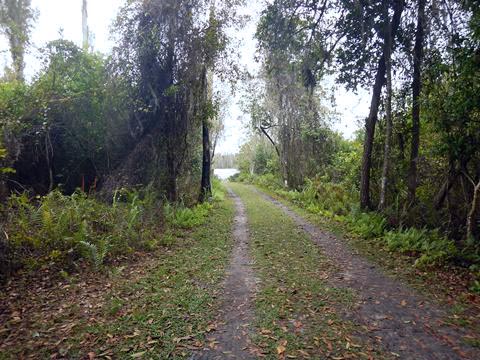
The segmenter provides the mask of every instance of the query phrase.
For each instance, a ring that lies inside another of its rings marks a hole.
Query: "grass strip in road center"
[[[355,304],[355,294],[351,291],[330,286],[328,280],[335,271],[335,267],[324,257],[319,249],[293,221],[273,205],[263,199],[249,187],[241,184],[231,184],[232,189],[241,197],[245,204],[250,228],[251,248],[256,270],[261,283],[256,300],[256,325],[258,334],[254,340],[268,358],[373,358],[387,358],[377,352],[374,345],[363,341],[351,335],[361,330],[349,321],[342,319],[341,312],[347,312]]]

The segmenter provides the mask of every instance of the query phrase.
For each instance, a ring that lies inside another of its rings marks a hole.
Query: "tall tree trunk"
[[[379,63],[372,96],[369,115],[365,124],[365,132],[364,149],[362,159],[360,197],[360,205],[362,209],[366,209],[370,207],[370,172],[371,168],[373,144],[379,104],[381,92],[384,83],[385,67],[385,60],[383,56]]]
[[[210,140],[208,123],[208,119],[203,119],[202,124],[202,144],[203,148],[202,171],[200,200],[200,202],[206,201],[210,197],[212,192],[211,181],[211,157]]]
[[[265,127],[259,126],[259,128],[261,131],[266,137],[272,145],[274,148],[281,162],[281,155],[279,149],[277,145],[273,139],[268,133]]]
[[[29,42],[31,25],[35,19],[35,14],[31,7],[31,0],[2,0],[0,7],[0,29],[7,37],[9,44],[16,80],[23,82],[24,80],[24,75],[25,61],[24,63],[25,49]]]
[[[391,36],[391,26],[388,13],[388,8],[386,5],[384,10],[385,14],[385,46],[386,80],[387,91],[386,100],[386,127],[384,151],[384,156],[382,174],[379,207],[380,211],[386,209],[386,197],[388,181],[388,176],[390,165],[390,152],[392,133],[392,76],[391,53],[391,45],[392,41]]]
[[[385,82],[386,63],[385,62],[385,54],[383,54],[379,61],[373,89],[369,115],[365,124],[365,133],[364,150],[362,160],[360,198],[360,205],[362,209],[370,208],[370,177],[372,157],[373,145],[375,132],[375,128],[378,116],[378,110],[382,88]],[[394,1],[394,12],[392,20],[391,33],[392,44],[393,44],[400,22],[401,17],[404,7],[404,0]]]
[[[203,153],[202,160],[202,172],[200,196],[199,200],[202,202],[206,201],[212,195],[211,176],[211,161],[212,161],[210,136],[209,119],[210,114],[205,112],[202,116],[202,149]],[[207,71],[205,67],[202,73],[202,83],[201,88],[202,94],[202,102],[205,108],[213,101],[213,71]]]
[[[87,51],[89,47],[89,34],[88,21],[87,0],[83,0],[82,5],[82,24],[83,44],[83,48],[86,52]]]
[[[176,94],[165,97],[164,101],[165,109],[162,109],[162,114],[165,125],[165,129],[164,134],[167,146],[166,149],[167,177],[166,191],[168,200],[175,203],[178,199],[177,172],[177,157],[176,150],[177,140],[176,123],[177,113]],[[167,51],[167,63],[166,68],[168,72],[170,86],[174,85],[173,73],[174,75],[174,56],[175,40],[174,33],[176,26],[169,25],[171,26],[169,34],[169,45]]]
[[[25,51],[25,44],[19,39],[19,35],[15,34],[11,34],[9,41],[11,50],[12,62],[15,74],[16,80],[23,82],[25,81],[24,75],[25,63],[24,59]]]
[[[220,134],[220,132],[216,132],[214,139],[211,143],[211,155],[210,159],[212,165],[213,164],[215,159],[217,145]]]
[[[425,12],[426,0],[418,0],[418,6],[417,23],[416,36],[414,48],[414,70],[412,86],[412,99],[413,103],[412,108],[412,131],[411,152],[408,176],[408,204],[410,205],[415,202],[417,185],[418,181],[417,168],[419,150],[420,136],[420,108],[421,80],[421,69],[423,58]]]
[[[52,191],[54,187],[53,164],[53,150],[51,142],[49,129],[46,129],[45,142],[45,156],[47,168],[48,169],[49,181],[48,192]]]

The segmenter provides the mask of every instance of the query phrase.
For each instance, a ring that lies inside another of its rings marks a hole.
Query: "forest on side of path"
[[[385,1],[372,2],[340,1],[273,1],[262,13],[256,34],[262,69],[259,76],[248,83],[250,97],[245,98],[244,109],[250,113],[252,134],[236,158],[236,164],[242,173],[236,179],[257,184],[313,213],[347,227],[367,244],[411,256],[417,267],[466,270],[470,289],[478,292],[480,212],[479,81],[479,7],[475,2]],[[370,112],[352,139],[346,139],[332,129],[339,116],[332,107],[327,79],[332,79],[350,89],[369,89]]]
[[[244,0],[134,0],[125,2],[111,30],[116,45],[108,55],[95,52],[89,44],[87,2],[83,0],[84,41],[82,48],[63,38],[50,41],[41,50],[40,69],[30,80],[25,77],[25,61],[38,15],[30,0],[0,0],[0,29],[8,43],[12,64],[4,70],[0,83],[0,286],[6,290],[0,302],[11,307],[1,312],[0,337],[8,337],[11,354],[33,353],[41,348],[58,357],[98,345],[96,333],[109,337],[106,356],[121,352],[140,357],[153,348],[162,356],[184,357],[203,346],[216,325],[212,324],[221,282],[231,247],[232,205],[218,183],[212,185],[212,168],[215,161],[241,170],[234,180],[252,183],[293,206],[318,225],[346,235],[348,243],[395,274],[427,285],[427,292],[443,291],[461,315],[454,319],[459,327],[477,324],[480,287],[480,8],[476,0],[380,0],[376,1],[276,0],[264,3],[255,35],[260,72],[248,75],[238,63],[239,54],[232,33],[241,32],[247,20],[240,15]],[[224,97],[214,84],[218,79],[245,93],[241,106],[249,118],[249,138],[236,157],[215,154],[225,125]],[[353,139],[345,139],[333,126],[337,118],[332,82],[351,90],[369,90],[369,114]],[[69,346],[62,346],[61,329],[54,326],[60,313],[79,321],[65,330]],[[23,314],[41,314],[44,310],[52,315],[33,332],[22,326],[33,320]],[[285,357],[285,345],[271,342],[271,330],[266,328],[267,348]],[[189,256],[197,257],[200,265],[197,274],[187,266]],[[69,291],[65,308],[56,284]],[[111,333],[119,318],[123,322],[118,337]],[[89,311],[80,315],[76,293]],[[12,339],[18,335],[29,344],[22,348]],[[38,303],[28,304],[30,291],[38,295]],[[316,252],[310,262],[324,261]],[[157,285],[165,291],[160,295],[154,289]],[[112,287],[105,299],[104,286]],[[141,322],[143,329],[132,329]]]
[[[49,266],[71,273],[88,264],[98,267],[116,257],[155,247],[168,232],[168,224],[177,212],[195,220],[191,207],[202,207],[212,196],[211,165],[221,127],[220,97],[213,89],[213,77],[234,77],[238,67],[232,60],[234,52],[225,31],[237,27],[241,21],[236,15],[236,1],[214,4],[209,1],[128,1],[120,10],[111,31],[116,43],[110,55],[96,53],[89,44],[87,1],[83,1],[84,43],[82,48],[63,38],[51,41],[41,49],[40,70],[29,80],[25,80],[25,55],[28,50],[37,15],[30,1],[5,0],[0,3],[0,26],[10,46],[12,66],[6,70],[0,83],[1,145],[0,182],[1,213],[0,258],[0,277],[3,281],[20,269],[33,269]]]

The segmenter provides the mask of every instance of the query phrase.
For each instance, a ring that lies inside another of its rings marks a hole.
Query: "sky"
[[[38,50],[49,41],[59,38],[61,32],[64,39],[70,40],[80,46],[82,45],[82,19],[81,14],[82,0],[32,0],[33,7],[37,9],[39,16],[32,32],[32,45],[26,58],[26,78],[30,78],[39,70]],[[92,44],[94,49],[108,55],[114,44],[110,37],[110,27],[118,12],[125,0],[88,0],[89,27],[93,37]],[[354,94],[338,87],[335,91],[336,105],[336,110],[338,114],[338,121],[332,125],[346,137],[352,137],[361,120],[367,116],[368,110],[368,92],[364,91]],[[248,124],[248,114],[243,114],[239,105],[241,94],[237,91],[236,95],[227,95],[228,101],[225,122],[225,132],[217,148],[217,153],[236,153],[247,138],[246,124]],[[263,4],[263,0],[250,0],[245,8],[241,9],[240,14],[250,16],[250,21],[240,30],[232,35],[240,42],[239,51],[241,55],[239,61],[250,73],[255,74],[260,65],[254,61],[256,45],[254,37],[256,26]],[[10,64],[7,41],[1,38],[0,45],[0,65],[6,65]]]
[[[39,16],[34,27],[31,40],[32,44],[26,59],[26,74],[27,78],[31,77],[38,69],[39,65],[38,58],[38,48],[42,47],[49,41],[60,38],[60,32],[62,29],[63,38],[74,42],[81,47],[82,43],[82,18],[81,14],[82,0],[32,0],[32,5],[38,12]],[[104,53],[108,53],[114,44],[110,41],[109,31],[111,24],[124,0],[89,0],[88,4],[89,26],[94,35],[93,44],[95,49]],[[7,43],[4,39],[0,44],[0,48],[2,52],[1,65],[4,65],[10,62]]]

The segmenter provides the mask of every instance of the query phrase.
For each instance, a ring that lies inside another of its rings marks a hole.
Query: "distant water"
[[[240,172],[236,169],[231,168],[233,169],[214,169],[214,174],[219,178],[222,180],[226,180],[230,177]]]

